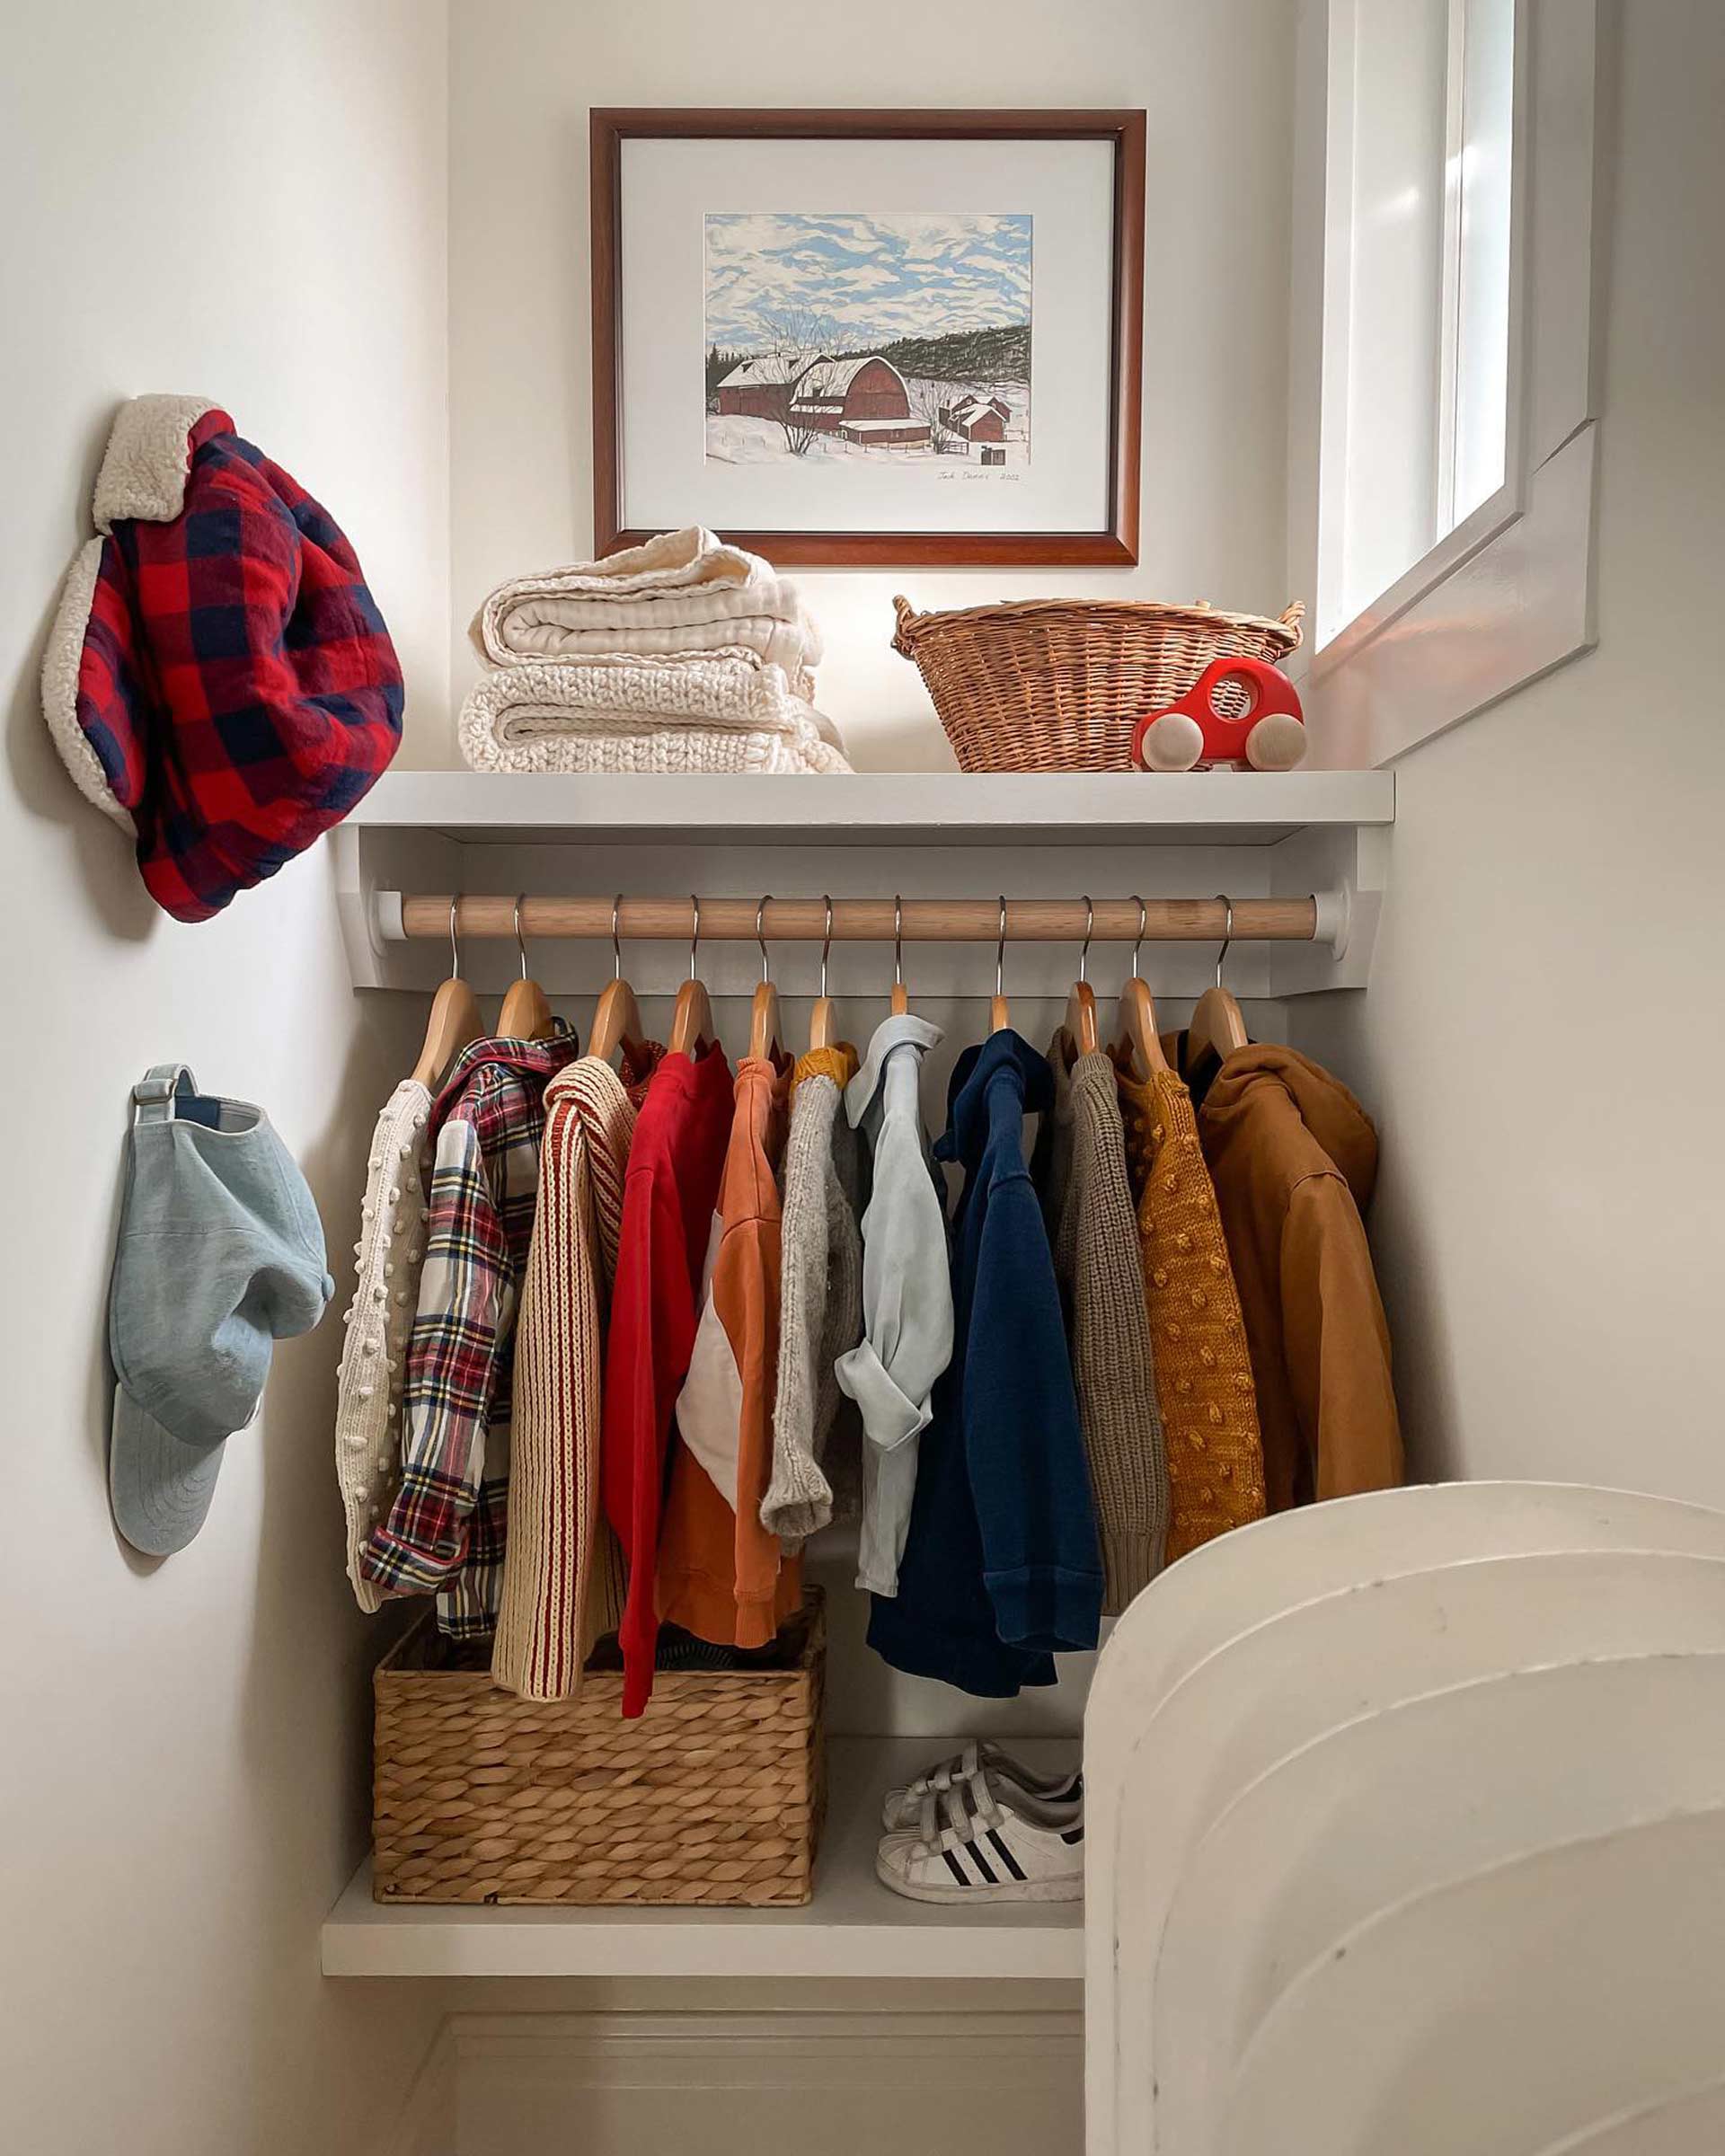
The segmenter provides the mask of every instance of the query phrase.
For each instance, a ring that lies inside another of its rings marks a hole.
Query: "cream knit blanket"
[[[597,656],[682,657],[738,652],[781,667],[793,684],[818,664],[822,655],[819,636],[793,585],[777,577],[768,563],[697,526],[666,535],[609,557],[529,574],[506,582],[489,595],[469,632],[488,664],[503,667],[544,659],[578,661]]]
[[[486,771],[711,773],[847,773],[851,769],[831,723],[792,691],[782,670],[731,658],[673,662],[534,663],[497,669],[479,679],[464,702],[458,728],[462,754],[471,768]]]

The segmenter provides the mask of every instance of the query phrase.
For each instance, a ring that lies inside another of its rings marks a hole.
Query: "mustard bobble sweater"
[[[1171,1495],[1166,1558],[1170,1562],[1217,1534],[1261,1517],[1266,1512],[1263,1458],[1253,1382],[1242,1312],[1188,1088],[1169,1072],[1155,1072],[1145,1082],[1117,1063],[1117,1081],[1137,1217],[1156,1385],[1163,1427]]]

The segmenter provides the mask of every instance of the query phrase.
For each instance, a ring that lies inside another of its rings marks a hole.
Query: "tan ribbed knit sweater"
[[[1169,1519],[1169,1486],[1136,1214],[1126,1162],[1123,1124],[1113,1064],[1103,1051],[1076,1056],[1064,1029],[1057,1031],[1048,1052],[1056,1086],[1053,1112],[1044,1119],[1033,1166],[1048,1222],[1056,1273],[1066,1314],[1081,1426],[1106,1575],[1104,1614],[1118,1615],[1160,1569]]]
[[[1188,1089],[1176,1076],[1160,1070],[1143,1082],[1121,1065],[1117,1079],[1138,1223],[1158,1397],[1162,1410],[1171,1492],[1171,1518],[1165,1554],[1169,1563],[1219,1533],[1264,1515],[1264,1463],[1251,1365],[1241,1308]]]
[[[600,1510],[599,1457],[605,1317],[615,1269],[627,1157],[637,1115],[627,1087],[643,1074],[585,1056],[566,1066],[547,1086],[535,1216],[517,1323],[512,1406],[513,1436],[508,1532],[491,1668],[496,1683],[524,1697],[553,1701],[575,1695],[593,1643],[619,1622],[625,1583],[621,1551]]]

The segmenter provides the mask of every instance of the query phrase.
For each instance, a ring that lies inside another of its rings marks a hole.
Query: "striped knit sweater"
[[[1164,1435],[1171,1495],[1171,1515],[1165,1553],[1168,1563],[1219,1533],[1264,1515],[1264,1466],[1253,1381],[1240,1303],[1187,1086],[1167,1071],[1141,1082],[1122,1066],[1117,1074],[1128,1167],[1136,1197],[1156,1386]]]
[[[618,1624],[625,1589],[621,1551],[600,1507],[599,1458],[605,1319],[616,1262],[625,1171],[640,1094],[659,1052],[655,1047],[644,1067],[614,1072],[609,1064],[588,1056],[571,1064],[547,1086],[537,1206],[518,1318],[513,1387],[513,1449],[501,1596],[491,1666],[495,1682],[523,1697],[552,1701],[574,1696],[594,1641]]]

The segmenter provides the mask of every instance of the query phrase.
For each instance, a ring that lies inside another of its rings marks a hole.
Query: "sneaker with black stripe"
[[[877,1877],[895,1893],[925,1903],[973,1905],[996,1902],[1076,1902],[1083,1897],[1084,1828],[1082,1798],[1058,1803],[1022,1796],[1008,1803],[993,1786],[965,1781],[944,1790],[931,1789],[924,1799],[917,1826],[883,1836],[877,1851]]]
[[[1064,1769],[1040,1775],[991,1739],[975,1739],[913,1781],[888,1789],[882,1800],[881,1825],[889,1832],[907,1830],[918,1826],[923,1801],[931,1790],[946,1790],[960,1781],[974,1783],[982,1777],[1009,1805],[1028,1798],[1040,1803],[1070,1801],[1083,1797],[1082,1772]]]

